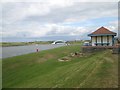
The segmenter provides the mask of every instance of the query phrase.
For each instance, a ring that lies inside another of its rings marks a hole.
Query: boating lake
[[[2,48],[2,54],[0,53],[1,54],[0,58],[4,58],[16,56],[30,53],[36,52],[37,47],[39,51],[47,50],[50,49],[59,47],[64,46],[66,45],[57,45],[59,44],[55,45],[50,44],[48,45],[32,45],[22,46],[18,46],[4,47],[0,47],[0,51]]]

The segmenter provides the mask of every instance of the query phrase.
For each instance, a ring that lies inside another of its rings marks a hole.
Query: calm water
[[[55,48],[62,46],[65,46],[63,45],[29,45],[27,46],[18,46],[6,47],[2,47],[2,56],[0,56],[0,58],[5,58],[19,55],[26,54],[34,52],[36,52],[37,47],[39,51],[50,49]],[[1,48],[1,47],[0,46],[0,48]]]

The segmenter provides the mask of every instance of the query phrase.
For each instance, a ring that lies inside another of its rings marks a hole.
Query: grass
[[[0,46],[4,47],[15,46],[20,46],[27,45],[40,44],[50,44],[54,41],[35,41],[31,42],[0,42]],[[70,44],[80,44],[84,42],[81,41],[69,41]]]
[[[13,46],[21,46],[26,45],[39,44],[51,44],[52,41],[36,41],[34,42],[2,42],[1,41],[0,46],[4,47]]]
[[[118,55],[114,54],[112,54],[110,50],[99,52],[94,53],[90,54],[87,54],[83,57],[76,57],[71,59],[73,60],[66,62],[59,62],[57,59],[65,56],[71,53],[71,52],[75,52],[80,50],[80,45],[72,45],[70,46],[66,46],[53,49],[49,50],[42,51],[37,53],[33,53],[19,56],[8,58],[3,60],[2,65],[3,63],[3,88],[42,88],[46,87],[51,88],[69,88],[73,87],[78,88],[113,88],[118,87],[118,61]]]
[[[0,60],[0,89],[2,89],[2,60]]]
[[[1,41],[0,46],[4,47],[13,46],[18,46],[29,45],[29,43],[25,42],[2,42]]]

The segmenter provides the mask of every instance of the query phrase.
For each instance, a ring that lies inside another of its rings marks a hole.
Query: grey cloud
[[[3,30],[7,32],[15,32],[15,35],[12,36],[16,37],[27,38],[35,32],[33,31],[37,31],[42,32],[42,27],[44,31],[46,28],[46,33],[45,36],[42,37],[40,36],[43,41],[46,37],[47,41],[49,39],[74,39],[77,37],[80,39],[88,39],[87,34],[99,27],[83,27],[83,28],[88,31],[85,31],[81,33],[79,32],[81,31],[77,31],[78,26],[74,28],[73,26],[67,26],[69,27],[62,25],[65,27],[60,26],[61,24],[66,22],[66,19],[75,19],[80,22],[82,21],[86,21],[93,18],[99,18],[111,16],[116,17],[117,15],[117,3],[113,3],[107,2],[108,3],[102,2],[96,2],[86,3],[78,2],[74,4],[75,5],[64,7],[53,6],[49,9],[51,10],[47,13],[42,15],[36,14],[29,15],[24,17],[20,19],[19,18],[15,20],[13,16],[13,19],[13,21],[16,21],[9,24],[6,24],[6,23],[2,26],[4,26]],[[29,3],[22,3],[18,4],[11,4],[10,7],[8,3],[6,7],[5,5],[6,9],[3,9],[3,12],[5,22],[7,22],[12,21],[12,19],[9,20],[9,18],[12,18],[12,17],[8,16],[12,13],[15,13],[12,15],[18,17],[16,16],[20,13],[16,14],[15,12],[19,12],[17,11],[15,10],[19,10],[20,6],[21,7],[23,11],[24,9],[25,7],[29,7]],[[51,29],[47,31],[47,30],[49,27],[43,26],[48,24],[51,25],[51,23],[54,24],[56,24],[56,26],[50,26]],[[71,35],[71,33],[75,34],[77,35]],[[7,16],[8,20],[6,19],[5,19]],[[9,39],[9,36],[5,36],[8,37]],[[20,12],[21,14],[22,12],[22,11]],[[19,9],[14,9],[17,8]],[[27,10],[26,8],[25,10]],[[39,11],[41,11],[40,9]],[[81,30],[80,28],[79,30]],[[38,24],[35,24],[36,23]]]
[[[30,16],[23,20],[26,21],[33,21],[45,23],[47,22],[48,23],[61,23],[65,21],[65,19],[74,18],[81,20],[86,20],[90,18],[97,18],[103,16],[103,17],[106,16],[116,16],[117,12],[117,3],[115,3],[111,2],[113,3],[107,2],[108,3],[104,2],[95,2],[97,3],[93,2],[93,3],[92,2],[88,3],[77,3],[72,6],[71,6],[60,8],[55,7],[52,9],[51,10],[48,14],[42,16],[36,15]]]

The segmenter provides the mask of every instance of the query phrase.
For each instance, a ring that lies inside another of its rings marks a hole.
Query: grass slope
[[[85,57],[80,57],[72,58],[72,61],[64,62],[59,62],[57,59],[61,57],[65,56],[71,53],[72,52],[79,51],[80,49],[80,45],[73,45],[71,46],[66,46],[50,50],[42,51],[38,53],[34,53],[25,55],[18,56],[10,58],[4,59],[2,63],[3,63],[3,88],[7,88],[12,87],[17,88],[21,87],[22,88],[31,88],[29,87],[36,88],[42,88],[46,87],[53,88],[62,87],[66,88],[70,87],[81,88],[90,88],[113,87],[117,87],[118,83],[118,77],[117,79],[118,71],[117,69],[118,65],[118,55],[112,54],[111,55],[111,51],[108,50],[108,51],[99,52],[84,56]]]
[[[55,41],[35,41],[33,42],[0,42],[0,46],[4,47],[15,46],[20,46],[29,45],[42,44],[50,44],[54,42]],[[72,44],[80,44],[84,42],[82,41],[70,41],[67,43]]]
[[[2,60],[0,60],[0,89],[2,89]]]

